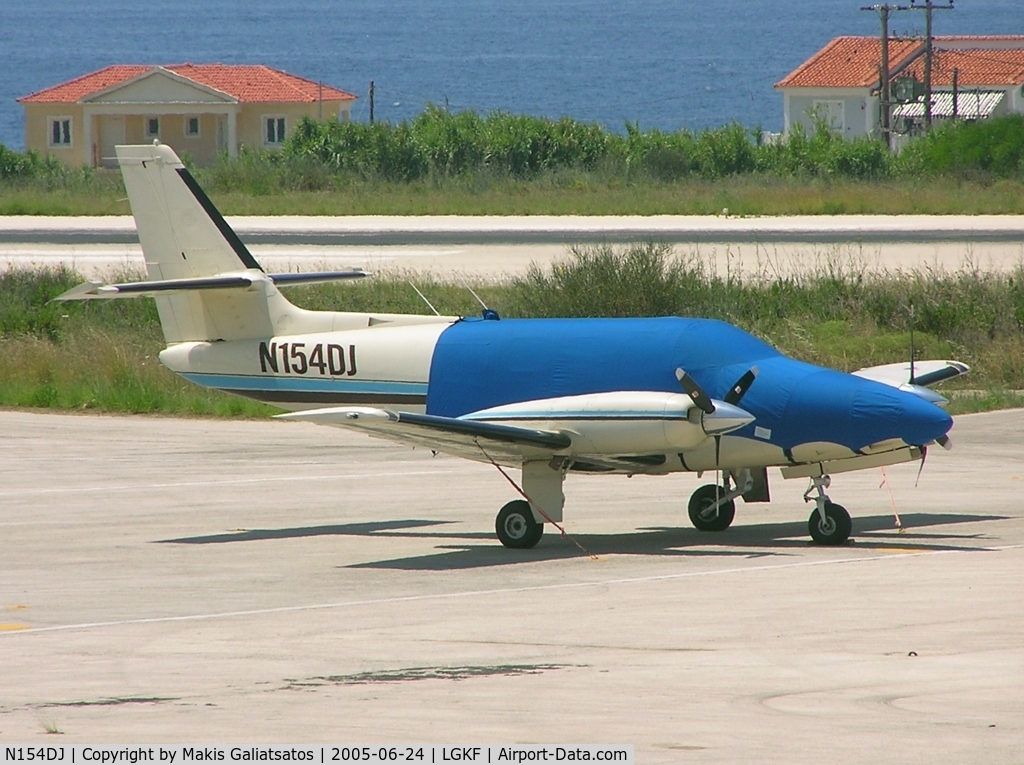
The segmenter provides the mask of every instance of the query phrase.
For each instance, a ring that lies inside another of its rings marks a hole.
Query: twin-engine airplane
[[[267,275],[169,147],[157,145],[116,147],[147,266],[148,281],[105,286],[91,281],[63,294],[61,300],[155,297],[167,347],[159,356],[164,365],[194,383],[272,403],[291,412],[280,417],[340,427],[473,460],[522,469],[521,499],[508,502],[496,516],[496,535],[507,548],[532,548],[542,536],[545,523],[563,520],[563,481],[568,473],[660,474],[716,471],[724,480],[698,488],[689,499],[689,516],[698,530],[722,531],[733,522],[737,497],[753,503],[769,501],[767,467],[780,467],[784,478],[810,478],[805,500],[816,503],[809,520],[809,534],[818,544],[841,545],[851,534],[850,514],[826,496],[832,474],[923,459],[929,444],[949,445],[950,416],[939,406],[946,400],[926,387],[969,371],[965,365],[950,360],[887,365],[847,374],[794,360],[740,329],[720,321],[692,318],[508,320],[486,310],[482,318],[307,311],[292,304],[279,292],[279,286],[364,276],[361,271]]]

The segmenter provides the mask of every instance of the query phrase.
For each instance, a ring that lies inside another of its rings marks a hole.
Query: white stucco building
[[[878,134],[881,121],[878,94],[880,88],[881,42],[877,37],[837,37],[775,86],[783,94],[784,132],[789,133],[797,123],[812,131],[815,117],[822,119],[847,139]],[[953,71],[957,71],[959,105],[978,104],[974,114],[958,110],[958,115],[965,118],[983,118],[1011,112],[1024,113],[1024,36],[933,37],[932,89],[933,90],[933,119],[942,119],[951,115],[951,108],[943,109],[944,103],[952,104]],[[889,75],[891,80],[910,75],[923,82],[925,42],[919,38],[889,40]],[[899,129],[908,129],[917,110],[923,115],[923,103],[894,108],[894,117],[904,120]],[[974,102],[964,97],[974,93]],[[898,116],[895,113],[896,108],[904,109]]]

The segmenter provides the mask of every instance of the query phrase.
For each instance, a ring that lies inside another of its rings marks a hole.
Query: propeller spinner
[[[699,415],[699,421],[707,435],[717,437],[741,428],[755,420],[754,416],[737,405],[756,377],[757,371],[755,367],[744,374],[731,389],[724,401],[711,399],[693,378],[681,368],[677,368],[675,374],[681,386],[693,401],[696,409],[690,411],[695,415]]]

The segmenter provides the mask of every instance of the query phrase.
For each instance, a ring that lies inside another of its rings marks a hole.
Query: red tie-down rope
[[[905,528],[898,513],[892,492],[888,482],[887,476],[883,466],[880,466],[882,477],[882,481],[879,488],[884,488],[887,490],[895,520],[895,525],[898,530],[898,533],[905,533]]]
[[[480,443],[478,439],[474,439],[474,441],[485,457],[527,502],[540,513],[545,520],[559,530],[561,536],[566,538],[585,554],[594,560],[599,560],[598,556],[593,553],[566,531],[562,525],[555,521],[544,511],[542,507],[533,500],[529,496],[490,455]]]

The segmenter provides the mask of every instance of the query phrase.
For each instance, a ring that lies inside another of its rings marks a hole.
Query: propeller
[[[757,367],[752,367],[739,378],[722,401],[715,402],[685,370],[677,367],[675,375],[681,386],[694,403],[695,407],[703,413],[700,418],[700,422],[706,433],[714,438],[715,446],[715,468],[719,471],[721,442],[722,435],[745,426],[754,420],[753,415],[739,407],[738,404],[755,380],[759,371]]]

